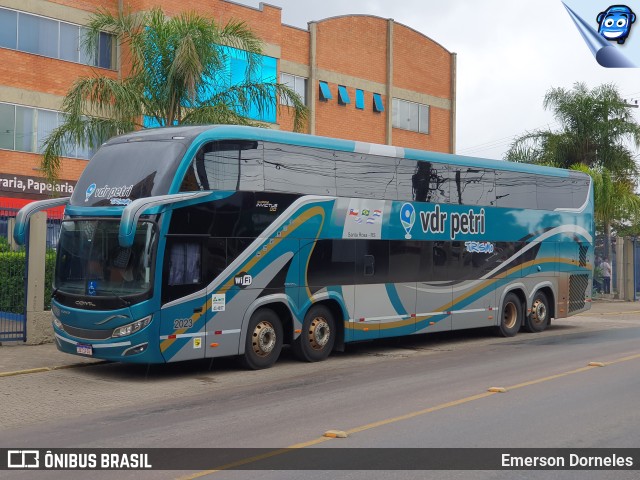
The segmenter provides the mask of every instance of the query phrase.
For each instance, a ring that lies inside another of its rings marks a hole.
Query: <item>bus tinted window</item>
[[[298,196],[294,195],[256,192],[238,192],[226,198],[215,201],[177,209],[173,212],[169,230],[169,235],[198,234],[205,234],[216,238],[239,237],[254,238],[260,235]]]
[[[573,200],[573,208],[582,208],[587,200],[589,190],[588,189],[590,179],[586,178],[574,178],[570,183],[573,194],[572,196]]]
[[[540,176],[536,178],[537,192],[537,208],[545,210],[553,210],[557,208],[572,208],[574,203],[573,200],[573,191],[569,186],[566,178],[545,176]]]
[[[333,153],[322,149],[312,149],[291,145],[266,143],[264,147],[264,162],[265,190],[276,192],[298,192],[307,194],[326,195],[336,195],[336,182],[335,159]]]
[[[420,276],[421,266],[421,249],[424,242],[410,241],[391,241],[389,253],[390,257],[389,264],[389,282],[393,282],[397,283],[404,282],[417,282]]]
[[[96,206],[127,205],[127,201],[145,197],[164,194],[168,191],[178,165],[185,151],[185,146],[179,142],[161,141],[141,141],[105,145],[99,149],[94,158],[86,167],[74,190],[71,201],[71,205]]]
[[[353,285],[355,282],[355,241],[338,239],[334,240],[326,239],[316,241],[309,263],[307,270],[307,278],[308,286],[319,288],[332,285]]]
[[[536,208],[537,204],[537,200],[536,177],[526,173],[503,171],[497,171],[496,178],[496,184],[497,204],[499,207],[514,208]]]
[[[493,170],[452,165],[451,168],[452,172],[450,186],[450,202],[454,204],[496,206],[496,190],[494,180],[495,174]]]
[[[343,152],[336,152],[338,173],[336,179],[338,196],[347,197],[359,197],[375,199],[397,199],[396,170],[396,158],[374,156]]]
[[[185,175],[180,190],[185,191],[210,190],[242,190],[259,191],[264,190],[263,165],[262,158],[262,146],[259,142],[251,141],[221,141],[207,143],[199,150]]]
[[[419,162],[401,159],[397,167],[398,189],[398,200],[409,201],[418,201],[438,203],[447,203],[449,200],[449,169],[446,165],[430,162]]]
[[[356,251],[356,284],[372,284],[387,283],[389,276],[389,241],[383,240],[357,240]]]

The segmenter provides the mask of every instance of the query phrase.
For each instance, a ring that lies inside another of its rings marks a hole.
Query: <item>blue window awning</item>
[[[357,109],[363,109],[365,108],[364,95],[364,91],[359,89],[356,90],[355,101],[355,105]]]
[[[345,86],[339,85],[338,88],[339,99],[340,103],[345,104],[349,104],[350,100],[349,95]]]
[[[384,105],[382,99],[381,94],[375,93],[373,95],[373,107],[375,112],[383,112],[384,110]]]
[[[330,91],[328,84],[324,81],[319,81],[320,95],[320,100],[325,100],[323,101],[329,100],[333,98]]]

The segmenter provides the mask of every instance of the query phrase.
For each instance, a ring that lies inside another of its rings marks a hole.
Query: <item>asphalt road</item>
[[[498,448],[640,448],[640,307],[632,304],[597,304],[588,314],[557,321],[543,334],[522,333],[511,339],[497,338],[487,329],[358,344],[320,364],[298,364],[287,351],[273,369],[255,372],[242,371],[231,359],[147,367],[111,364],[0,378],[0,447],[9,448],[153,448],[157,447],[196,448],[230,447],[385,448],[493,447]],[[228,471],[209,473],[197,469],[190,472],[169,471],[137,472],[90,472],[91,478],[310,478],[447,478],[505,478],[638,479],[638,471],[442,471],[436,472],[412,471]],[[0,472],[13,478],[86,478],[87,472]],[[329,430],[346,431],[349,437],[333,439],[321,436]],[[500,387],[504,392],[488,392],[489,387]],[[605,366],[588,366],[592,361]]]

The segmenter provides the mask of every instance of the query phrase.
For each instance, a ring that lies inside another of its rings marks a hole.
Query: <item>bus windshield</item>
[[[85,220],[63,220],[60,236],[54,284],[54,290],[74,295],[89,296],[117,296],[122,297],[149,293],[153,282],[153,260],[157,243],[156,224],[150,221],[142,220],[137,224],[134,242],[131,248],[120,247],[118,240],[119,221],[115,219],[89,219]]]
[[[181,143],[172,141],[140,142],[127,142],[104,145],[96,154],[94,158],[87,166],[77,184],[71,199],[71,205],[87,207],[96,206],[125,206],[135,199],[168,193],[176,169],[185,151],[185,146]]]

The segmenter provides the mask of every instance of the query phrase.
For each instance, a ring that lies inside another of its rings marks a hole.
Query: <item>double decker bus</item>
[[[192,126],[146,130],[114,138],[105,143],[88,163],[71,197],[32,203],[19,213],[13,235],[22,243],[30,214],[53,205],[66,205],[57,251],[52,306],[55,341],[61,351],[116,361],[154,363],[239,355],[249,369],[271,367],[286,344],[303,361],[320,361],[349,342],[388,337],[492,326],[499,335],[512,336],[522,329],[537,333],[556,320],[590,308],[594,247],[593,195],[590,178],[579,172],[262,129],[233,126]]]

